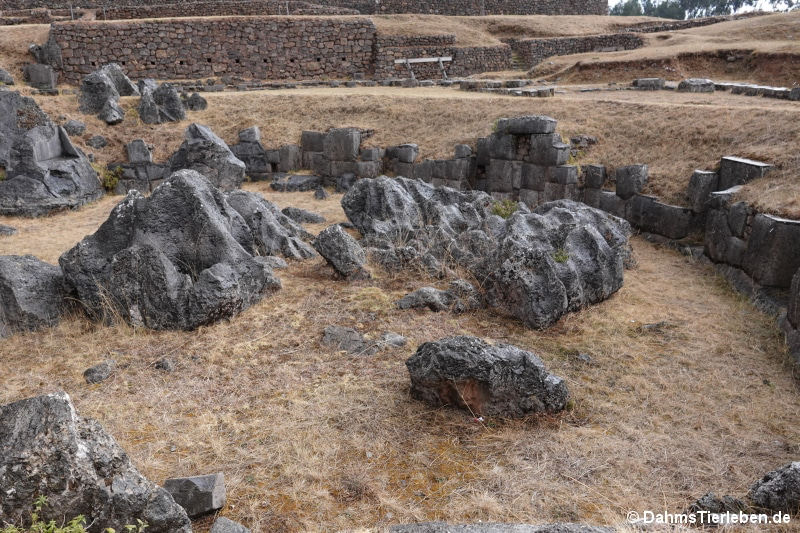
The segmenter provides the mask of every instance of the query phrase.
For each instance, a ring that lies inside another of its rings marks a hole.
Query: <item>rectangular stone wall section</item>
[[[359,10],[342,7],[321,5],[318,3],[293,0],[289,1],[277,0],[257,0],[253,1],[210,1],[202,2],[170,3],[148,6],[125,5],[108,7],[97,11],[97,20],[117,20],[151,18],[186,17],[219,16],[258,16],[281,15],[356,15],[360,14]]]
[[[334,19],[305,17],[232,17],[215,20],[145,21],[114,23],[60,23],[52,25],[50,38],[60,46],[63,60],[63,80],[76,85],[87,74],[107,63],[116,62],[133,78],[190,79],[223,75],[232,75],[255,79],[343,78],[373,72],[373,48],[376,32],[374,24],[367,18]]]
[[[548,57],[602,51],[627,50],[643,47],[643,40],[637,35],[630,33],[615,34],[595,35],[580,37],[563,37],[543,39],[529,39],[508,41],[514,52],[519,55],[529,68],[535,66]]]
[[[378,45],[375,51],[375,78],[382,79],[396,77],[409,77],[408,67],[404,64],[395,64],[395,60],[413,58],[452,57],[452,61],[443,63],[448,77],[461,77],[483,72],[507,70],[512,69],[512,59],[511,48],[506,45],[486,47],[462,47],[440,46],[410,47],[382,46]],[[440,79],[444,76],[438,63],[418,63],[411,65],[416,79]]]

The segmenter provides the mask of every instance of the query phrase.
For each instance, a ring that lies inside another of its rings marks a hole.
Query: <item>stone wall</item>
[[[393,46],[376,46],[374,75],[378,79],[409,76],[408,67],[404,64],[395,64],[395,60],[399,59],[441,57],[452,57],[452,61],[443,63],[448,77],[461,77],[483,72],[507,70],[512,68],[511,48],[506,45],[485,47],[466,47],[458,48],[451,46],[401,47]],[[417,63],[411,65],[414,75],[418,79],[437,79],[443,77],[440,65],[436,62],[430,63]]]
[[[435,2],[427,2],[419,0],[326,0],[323,5],[341,7],[358,10],[361,14],[376,14],[413,13],[450,15],[535,14],[563,15],[568,14],[589,14],[606,15],[608,10],[607,0],[439,0]],[[51,8],[69,8],[70,2],[63,0],[0,0],[0,10],[26,9],[46,7]],[[116,2],[112,0],[88,0],[81,3],[83,7],[114,7]],[[164,0],[124,0],[127,6],[149,6],[163,4]]]
[[[60,45],[63,65],[62,78],[69,83],[77,83],[86,75],[106,63],[117,62],[132,78],[191,79],[220,75],[230,75],[253,79],[343,78],[373,70],[373,47],[376,31],[372,21],[364,18],[338,19],[303,17],[232,17],[213,20],[148,21],[108,23],[59,23],[52,26],[50,40]]]
[[[321,5],[316,3],[301,1],[264,0],[246,1],[219,1],[172,3],[148,6],[136,6],[128,5],[107,7],[97,11],[97,20],[113,20],[154,18],[220,16],[231,16],[306,15],[359,15],[358,10],[341,7]]]
[[[630,33],[595,35],[576,37],[564,37],[541,39],[529,39],[508,41],[514,52],[519,55],[529,68],[538,64],[548,57],[592,52],[636,49],[643,46],[643,40],[638,35]]]

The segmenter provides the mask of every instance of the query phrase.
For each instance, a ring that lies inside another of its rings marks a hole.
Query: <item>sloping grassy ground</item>
[[[280,274],[284,289],[230,321],[188,332],[154,332],[94,324],[79,316],[68,317],[56,328],[3,340],[2,403],[58,389],[67,390],[83,415],[97,418],[116,438],[146,476],[157,482],[173,476],[224,471],[229,503],[221,513],[260,532],[354,530],[416,520],[621,523],[629,510],[664,509],[677,513],[708,490],[741,496],[763,473],[797,458],[800,430],[794,422],[800,412],[800,398],[775,322],[732,292],[708,267],[634,238],[638,268],[626,272],[625,287],[608,301],[571,315],[543,333],[524,329],[519,323],[485,310],[463,315],[395,310],[393,301],[422,285],[445,283],[409,275],[389,276],[373,266],[374,280],[355,283],[336,281],[321,259],[294,264]],[[572,395],[571,409],[561,415],[510,421],[490,418],[479,424],[461,410],[433,409],[410,398],[404,362],[420,343],[461,333],[519,345],[540,355],[550,370],[566,379]],[[0,254],[33,253],[50,262],[101,223],[119,198],[106,198],[81,210],[36,220],[0,219],[21,229],[17,236],[0,239]],[[365,358],[336,352],[319,344],[323,329],[330,323],[355,327],[373,339],[390,330],[408,336],[410,345]],[[312,200],[312,193],[271,194],[262,182],[245,188],[263,192],[280,206],[292,205],[317,210],[333,222],[344,220],[337,194],[324,201]],[[111,357],[120,368],[109,381],[89,387],[82,378],[83,369]],[[169,375],[154,369],[154,363],[165,355],[177,361],[178,369]],[[576,358],[578,352],[592,356],[589,365]],[[664,323],[648,332],[642,324]],[[195,528],[205,532],[208,520]]]

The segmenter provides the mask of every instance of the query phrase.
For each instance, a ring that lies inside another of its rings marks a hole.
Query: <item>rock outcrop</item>
[[[184,105],[176,88],[168,83],[164,83],[155,89],[148,86],[143,87],[142,93],[138,110],[140,119],[147,124],[158,124],[168,122],[174,122],[182,120],[186,117]]]
[[[231,206],[223,193],[214,187],[208,179],[194,171],[184,170],[175,173],[147,198],[132,190],[96,232],[62,255],[59,261],[68,285],[92,317],[105,318],[115,315],[134,325],[157,329],[191,329],[234,316],[281,286],[265,258],[251,255],[255,245],[251,228],[239,212]]]
[[[33,502],[40,496],[46,497],[46,503],[39,516],[44,521],[53,520],[60,524],[81,514],[85,517],[91,533],[98,533],[108,528],[124,531],[125,526],[141,520],[147,523],[147,531],[154,533],[191,533],[191,525],[186,513],[165,490],[148,481],[132,465],[129,458],[116,442],[96,421],[79,417],[67,393],[60,392],[19,401],[0,407],[0,494],[0,520],[22,526],[28,523]]]
[[[139,95],[138,89],[125,74],[119,65],[111,63],[87,75],[82,81],[79,94],[79,108],[81,112],[88,114],[97,114],[99,118],[111,125],[121,122],[124,117],[124,112],[119,105],[120,96]]]
[[[101,197],[103,193],[97,174],[84,154],[72,144],[64,128],[55,126],[33,100],[16,92],[0,92],[0,167],[5,168],[5,179],[0,182],[0,215],[41,216],[57,210],[77,207]]]
[[[403,178],[393,178],[359,179],[342,199],[342,206],[349,219],[364,236],[363,242],[373,260],[390,270],[416,268],[435,276],[445,273],[450,265],[469,269],[485,291],[487,304],[517,317],[532,328],[546,328],[566,313],[607,298],[621,287],[623,280],[623,263],[630,255],[628,240],[631,230],[626,221],[580,203],[564,200],[543,204],[531,213],[527,208],[519,210],[506,219],[490,213],[491,197],[481,192],[463,192]]]
[[[556,412],[565,408],[568,396],[567,386],[562,379],[549,373],[540,359],[532,353],[508,344],[489,345],[479,338],[460,336],[422,344],[406,363],[410,375],[412,396],[435,406],[450,405],[467,409],[476,415],[484,415],[508,417],[520,417],[533,413]]]
[[[322,231],[316,238],[313,244],[315,249],[334,269],[340,275],[344,278],[350,280],[368,279],[371,275],[364,267],[366,260],[366,254],[360,244],[339,225],[333,225]]]
[[[170,157],[169,164],[172,172],[184,169],[194,170],[204,175],[212,182],[214,186],[226,191],[239,188],[245,177],[245,164],[234,155],[226,143],[215,134],[207,126],[192,124],[185,130],[185,140],[178,150]]]
[[[0,256],[0,337],[5,337],[17,332],[35,330],[44,327],[54,326],[58,323],[63,310],[65,296],[62,272],[58,267],[41,261],[33,256]]]
[[[767,510],[775,512],[786,512],[792,514],[796,513],[800,508],[800,462],[792,462],[774,471],[768,473],[760,480],[751,487],[748,496],[753,505],[762,510]]]

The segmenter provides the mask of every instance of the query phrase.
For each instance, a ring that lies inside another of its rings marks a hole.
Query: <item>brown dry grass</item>
[[[559,120],[559,132],[566,137],[578,134],[596,135],[600,142],[575,163],[597,162],[613,167],[639,162],[650,164],[651,182],[648,191],[674,203],[682,203],[691,172],[697,168],[713,168],[723,155],[738,155],[767,161],[780,167],[770,178],[770,189],[777,191],[761,206],[779,214],[800,216],[800,192],[794,184],[800,164],[797,150],[786,149],[800,142],[800,106],[792,102],[719,93],[708,95],[628,91],[581,93],[573,86],[568,93],[549,99],[527,99],[436,88],[415,90],[392,88],[318,89],[233,93],[208,93],[209,110],[190,114],[189,120],[209,125],[228,142],[236,142],[238,130],[258,124],[266,147],[298,142],[301,131],[350,125],[375,130],[375,135],[366,143],[381,146],[409,142],[420,144],[422,157],[451,157],[455,143],[474,144],[476,138],[490,134],[495,120],[499,117],[535,113],[547,114]],[[157,161],[166,159],[182,142],[182,133],[189,121],[153,126],[141,124],[133,110],[121,125],[109,128],[95,118],[77,114],[77,97],[66,96],[37,99],[50,116],[64,114],[88,122],[87,134],[76,142],[105,162],[122,159],[124,143],[140,137],[155,145]],[[112,144],[101,150],[88,150],[83,142],[96,132],[107,136]],[[755,182],[747,198],[754,202],[765,187]],[[123,107],[134,110],[137,99],[123,98]]]
[[[565,81],[617,81],[624,72],[627,77],[657,76],[669,79],[681,79],[685,77],[711,77],[728,80],[742,80],[779,85],[784,84],[791,86],[800,80],[800,11],[726,22],[692,29],[643,35],[645,46],[635,50],[605,53],[588,53],[550,58],[532,71],[531,75],[541,77],[558,77]],[[746,59],[733,62],[726,61],[729,55],[743,55]]]
[[[388,276],[373,267],[374,280],[350,284],[334,280],[320,259],[294,265],[280,273],[284,290],[232,320],[192,332],[153,332],[95,325],[76,315],[53,329],[3,340],[3,380],[0,403],[59,389],[69,392],[81,413],[98,419],[118,440],[145,475],[159,483],[169,476],[224,471],[229,503],[221,513],[258,531],[328,531],[378,527],[398,522],[439,519],[455,522],[496,521],[620,523],[628,510],[663,509],[677,512],[708,490],[741,496],[762,473],[798,457],[800,399],[775,323],[730,291],[709,268],[635,238],[639,267],[626,273],[625,287],[608,301],[569,316],[546,332],[536,332],[486,310],[459,316],[393,309],[391,301],[431,280]],[[550,369],[567,380],[573,399],[572,409],[562,415],[478,424],[462,411],[430,408],[409,398],[404,360],[424,341],[457,334],[471,334],[519,345],[539,353]],[[19,235],[0,240],[0,254],[29,251],[51,261],[105,217],[115,201],[107,198],[89,208],[32,221],[1,219],[20,228]],[[363,358],[335,352],[318,344],[323,328],[329,324],[351,325],[373,338],[390,329],[409,337],[410,346]],[[324,213],[331,222],[344,219],[337,194],[320,203],[308,193],[266,194],[280,205],[296,205]],[[90,387],[83,382],[81,371],[110,356],[121,366],[110,381]],[[152,365],[165,354],[179,362],[175,374],[162,374]],[[663,321],[670,324],[658,333],[640,333],[639,325]],[[589,366],[573,357],[577,351],[592,354]],[[248,189],[267,192],[264,183],[247,185]]]
[[[24,64],[32,62],[32,57],[28,52],[28,45],[34,43],[43,43],[48,39],[49,25],[18,25],[16,26],[0,26],[0,68],[4,68],[11,73],[17,84],[22,84],[22,68]]]

